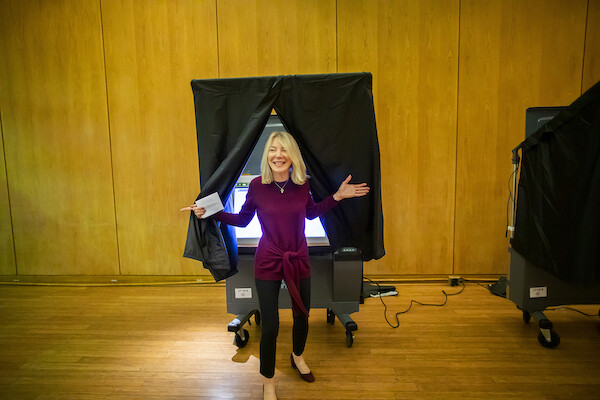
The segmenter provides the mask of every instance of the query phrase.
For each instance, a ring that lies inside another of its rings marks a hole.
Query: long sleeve
[[[332,194],[320,202],[316,203],[315,202],[309,190],[307,198],[306,211],[306,217],[311,220],[322,215],[326,213],[332,209],[337,206],[338,202],[334,200]]]
[[[213,218],[216,220],[231,226],[244,227],[250,223],[254,216],[256,211],[255,194],[255,190],[253,189],[253,185],[250,185],[247,194],[245,202],[241,208],[240,213],[237,214],[224,212],[222,211],[214,215]]]

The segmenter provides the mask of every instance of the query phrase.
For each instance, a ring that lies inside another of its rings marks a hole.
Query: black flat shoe
[[[300,373],[294,361],[293,355],[291,353],[290,356],[291,365],[294,369],[298,370],[300,377],[307,382],[314,382],[315,380],[314,376],[313,376],[312,372],[305,374]]]

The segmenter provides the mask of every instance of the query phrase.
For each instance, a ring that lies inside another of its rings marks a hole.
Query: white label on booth
[[[531,287],[530,290],[530,298],[542,298],[547,297],[547,287]]]
[[[252,292],[251,288],[235,288],[235,298],[252,298]]]

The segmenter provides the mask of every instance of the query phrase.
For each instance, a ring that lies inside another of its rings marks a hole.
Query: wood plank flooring
[[[21,400],[78,399],[82,400],[179,399],[261,399],[262,389],[258,368],[260,326],[246,326],[250,333],[249,345],[239,350],[233,343],[233,335],[225,329],[234,316],[226,313],[225,288],[221,285],[193,285],[118,287],[6,286],[0,286],[0,399]],[[600,391],[600,317],[588,317],[566,309],[545,312],[561,337],[561,345],[554,349],[545,349],[537,343],[537,323],[524,324],[520,311],[508,300],[490,294],[488,290],[474,283],[467,283],[464,293],[449,297],[445,307],[413,306],[409,312],[399,316],[400,327],[394,330],[386,324],[380,299],[367,299],[359,312],[352,315],[359,327],[352,348],[346,346],[345,332],[338,320],[333,326],[326,323],[325,309],[312,309],[310,320],[311,326],[305,356],[317,380],[310,384],[300,380],[288,361],[291,350],[291,311],[282,309],[277,360],[278,395],[280,399],[525,399],[529,400],[598,399]],[[444,301],[443,289],[452,294],[460,289],[437,283],[399,284],[397,297],[385,297],[390,321],[394,313],[408,308],[411,299],[438,304]],[[597,304],[575,307],[588,313],[598,314]]]

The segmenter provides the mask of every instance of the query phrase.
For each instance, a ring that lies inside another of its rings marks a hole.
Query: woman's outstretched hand
[[[191,205],[191,206],[180,209],[180,212],[187,211],[193,211],[197,218],[202,218],[206,211],[205,208],[201,207],[199,207],[195,204]]]
[[[345,198],[349,198],[358,197],[364,196],[369,193],[370,189],[366,183],[354,184],[349,183],[353,176],[349,175],[341,184],[337,192],[333,196],[336,201],[339,201]]]

